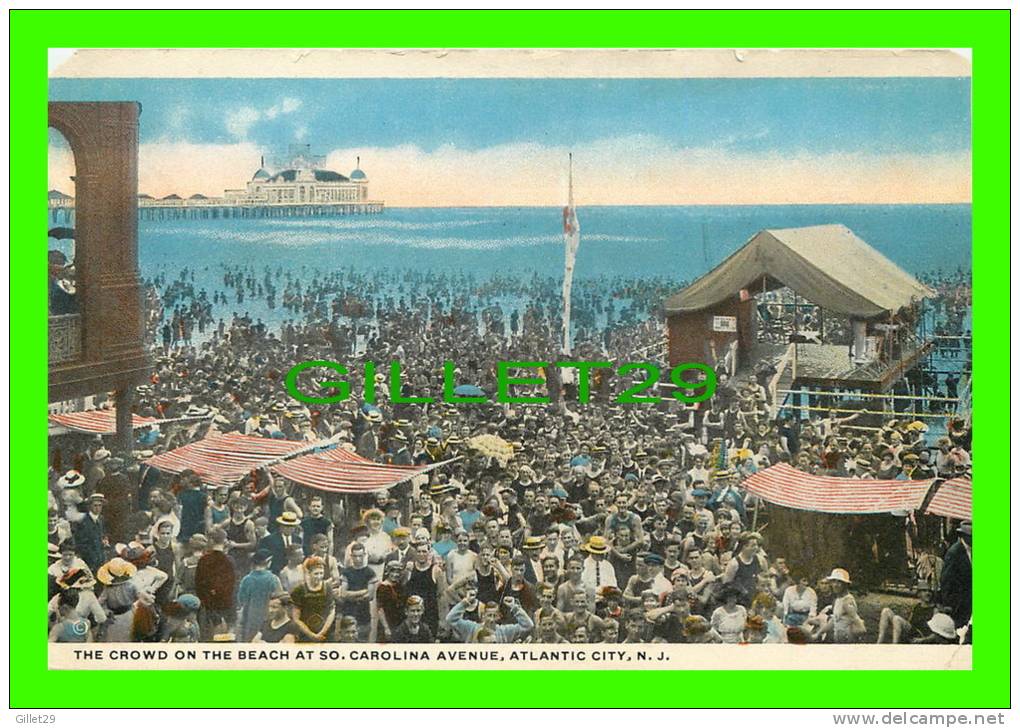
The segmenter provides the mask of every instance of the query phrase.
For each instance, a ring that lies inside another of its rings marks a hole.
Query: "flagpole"
[[[574,262],[579,241],[579,228],[574,207],[572,180],[572,153],[568,153],[568,204],[564,211],[564,227],[565,261],[563,289],[563,341],[562,350],[564,354],[571,354],[570,326],[571,310],[571,293]]]
[[[565,263],[563,296],[564,300],[563,307],[563,344],[562,349],[565,354],[569,354],[571,350],[569,333],[571,310],[571,290],[572,282],[568,277],[572,274],[569,247],[569,240],[565,238]],[[568,156],[568,204],[567,221],[573,210],[572,181],[572,151]],[[569,235],[568,229],[565,225],[565,235]]]

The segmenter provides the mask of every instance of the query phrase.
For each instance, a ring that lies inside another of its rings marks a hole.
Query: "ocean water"
[[[562,275],[563,257],[560,208],[389,208],[382,215],[323,218],[141,222],[139,229],[141,275],[189,267],[196,270],[238,264],[328,270],[342,265],[367,270],[387,268],[471,273],[483,278],[492,275]],[[971,257],[971,211],[969,205],[858,205],[852,206],[729,206],[607,207],[577,208],[582,233],[574,277],[623,276],[627,277],[666,276],[682,282],[706,273],[760,229],[842,223],[907,271],[924,274],[969,269]]]
[[[225,267],[251,266],[257,279],[265,268],[291,270],[307,280],[316,272],[348,267],[368,273],[379,270],[471,274],[479,282],[493,275],[530,277],[535,274],[560,278],[563,268],[562,208],[390,208],[381,215],[294,219],[145,221],[139,225],[140,269],[146,279],[162,273],[169,282],[186,269],[197,290],[220,291]],[[681,286],[713,268],[760,229],[841,223],[909,272],[927,275],[970,269],[971,217],[970,205],[884,206],[729,206],[609,207],[577,208],[582,234],[575,270],[575,282],[591,278],[663,279]],[[213,306],[216,319],[246,313],[273,326],[292,316],[285,309],[269,309],[264,299],[247,298],[240,304],[228,293],[229,304]],[[522,308],[525,301],[504,301],[504,308]]]

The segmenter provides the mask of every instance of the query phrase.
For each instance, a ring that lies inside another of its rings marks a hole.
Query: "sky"
[[[969,202],[971,197],[970,80],[953,78],[783,79],[742,79],[50,79],[51,100],[135,100],[140,102],[139,191],[156,196],[202,194],[213,196],[244,185],[258,167],[261,155],[271,158],[298,142],[326,158],[324,166],[348,175],[359,156],[370,181],[370,196],[395,206],[561,205],[566,197],[567,153],[573,154],[576,204],[861,204]],[[73,159],[58,132],[50,131],[50,187],[73,193]]]

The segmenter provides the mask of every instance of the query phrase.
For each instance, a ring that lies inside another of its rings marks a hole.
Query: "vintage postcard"
[[[968,54],[949,50],[138,50],[53,50],[49,91],[49,603],[50,668],[59,669],[422,669],[969,669],[971,665],[971,80]]]

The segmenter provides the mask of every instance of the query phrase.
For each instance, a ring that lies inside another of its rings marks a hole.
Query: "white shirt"
[[[300,564],[294,567],[286,566],[282,568],[278,576],[284,589],[289,592],[304,581],[304,573]]]
[[[384,564],[386,558],[393,549],[393,544],[390,536],[384,530],[377,533],[370,534],[364,543],[369,564],[376,576],[381,578]]]
[[[802,594],[798,594],[798,588],[795,584],[785,590],[782,598],[783,614],[788,614],[792,611],[800,613],[807,612],[809,617],[815,616],[817,611],[817,593],[810,587],[805,588]]]
[[[157,590],[167,581],[168,577],[167,573],[153,566],[146,566],[138,570],[132,578],[132,580],[140,593],[144,591],[154,595]]]
[[[743,606],[737,605],[736,611],[731,613],[721,606],[715,609],[710,619],[712,627],[720,636],[724,643],[739,643],[743,637],[743,633],[746,622],[747,612]]]
[[[593,556],[589,556],[584,560],[581,580],[587,594],[589,603],[593,607],[597,590],[604,586],[618,586],[614,568],[608,560],[596,561]]]
[[[671,583],[662,573],[658,573],[652,581],[651,591],[658,597],[660,597],[664,594],[672,591],[673,588]]]
[[[472,574],[478,557],[473,551],[469,550],[462,555],[456,548],[447,554],[445,561],[451,576],[451,583]]]
[[[79,600],[75,610],[78,617],[85,619],[91,617],[97,624],[101,624],[107,621],[107,615],[94,593],[91,589],[84,589],[79,592]],[[60,594],[56,594],[50,601],[48,607],[49,614],[56,614],[58,611]]]
[[[85,571],[89,576],[88,580],[92,580],[92,575],[91,571],[87,565],[82,559],[75,557],[70,566],[65,566],[62,560],[57,561],[48,567],[48,574],[56,579],[63,577],[70,569],[80,569]]]

